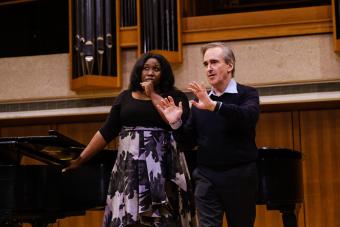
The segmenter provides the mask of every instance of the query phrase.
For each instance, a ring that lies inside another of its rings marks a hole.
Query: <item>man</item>
[[[181,120],[182,108],[180,103],[177,107],[171,97],[164,99],[158,107],[163,112],[171,126],[175,129],[174,134],[175,138],[178,143],[194,146],[198,145],[197,162],[197,167],[192,174],[195,181],[195,198],[201,227],[215,227],[222,226],[223,213],[225,212],[227,219],[228,227],[250,227],[254,225],[256,210],[256,196],[258,184],[258,179],[256,166],[257,152],[255,141],[255,129],[259,114],[259,97],[256,89],[238,83],[233,79],[235,71],[235,58],[232,50],[222,43],[210,43],[202,47],[203,61],[207,78],[212,89],[208,94],[205,88],[196,82],[189,83],[189,89],[197,98],[192,104],[191,115],[187,122],[182,124]]]

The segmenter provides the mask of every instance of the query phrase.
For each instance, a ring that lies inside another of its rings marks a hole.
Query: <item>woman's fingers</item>
[[[169,107],[171,106],[175,106],[175,104],[174,99],[170,96],[167,97],[162,99],[160,102],[162,105],[163,106]]]
[[[166,107],[170,105],[170,103],[168,99],[166,98],[163,99],[159,102],[164,106]]]
[[[165,109],[160,103],[156,105],[157,109],[161,111],[162,113]]]
[[[163,100],[161,100],[157,106],[158,107],[162,110],[165,110],[167,107],[166,102],[165,104]]]
[[[174,99],[170,96],[169,95],[167,99],[171,105],[175,105]]]

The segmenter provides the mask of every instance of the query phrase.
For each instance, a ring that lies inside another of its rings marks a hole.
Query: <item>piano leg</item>
[[[297,227],[297,219],[295,214],[294,213],[290,213],[286,212],[288,213],[284,212],[286,213],[282,213],[282,216],[284,227]]]
[[[297,220],[298,208],[300,207],[296,207],[295,203],[294,204],[288,205],[281,209],[280,210],[282,215],[282,219],[284,227],[297,227]]]

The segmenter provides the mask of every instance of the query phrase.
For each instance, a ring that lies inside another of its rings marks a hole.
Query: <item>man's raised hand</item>
[[[193,100],[191,100],[191,104],[196,107],[200,109],[204,109],[208,110],[213,111],[216,105],[216,102],[210,99],[205,88],[202,84],[198,84],[197,82],[190,82],[189,85],[188,90],[190,90],[199,100],[199,102],[197,102]]]

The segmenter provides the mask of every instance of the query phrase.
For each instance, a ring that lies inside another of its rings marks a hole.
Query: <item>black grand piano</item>
[[[74,171],[62,173],[62,168],[71,160],[77,157],[85,146],[78,142],[55,131],[51,130],[47,136],[14,137],[0,138],[0,226],[21,226],[21,223],[30,223],[34,227],[43,227],[61,218],[76,215],[83,215],[88,209],[101,209],[105,206],[106,195],[111,169],[116,157],[116,152],[109,150],[102,151],[85,165]],[[260,181],[258,197],[258,204],[266,205],[268,210],[279,210],[282,214],[283,223],[285,227],[297,227],[297,221],[296,213],[303,198],[301,153],[296,151],[283,148],[259,148],[259,154],[258,165]],[[40,165],[19,165],[23,154],[45,163]],[[185,152],[190,170],[195,167],[196,151]]]
[[[302,157],[301,152],[296,151],[284,148],[264,148],[266,147],[258,149],[258,169],[260,182],[259,183],[259,188],[257,200],[257,204],[267,205],[266,206],[268,210],[279,210],[282,215],[282,220],[285,227],[297,227],[297,216],[300,206],[303,201],[303,191],[302,168]]]
[[[67,165],[68,161],[77,157],[85,146],[55,131],[51,130],[48,136],[40,136],[20,137],[0,138],[0,226],[19,226],[23,223],[30,223],[34,227],[42,227],[54,222],[58,219],[69,216],[85,214],[85,211],[89,209],[100,209],[104,207],[106,199],[107,188],[111,169],[117,153],[109,150],[101,152],[91,160],[87,164],[76,170],[62,173],[62,168]],[[20,165],[20,161],[23,155],[29,156],[42,162],[42,165]]]

